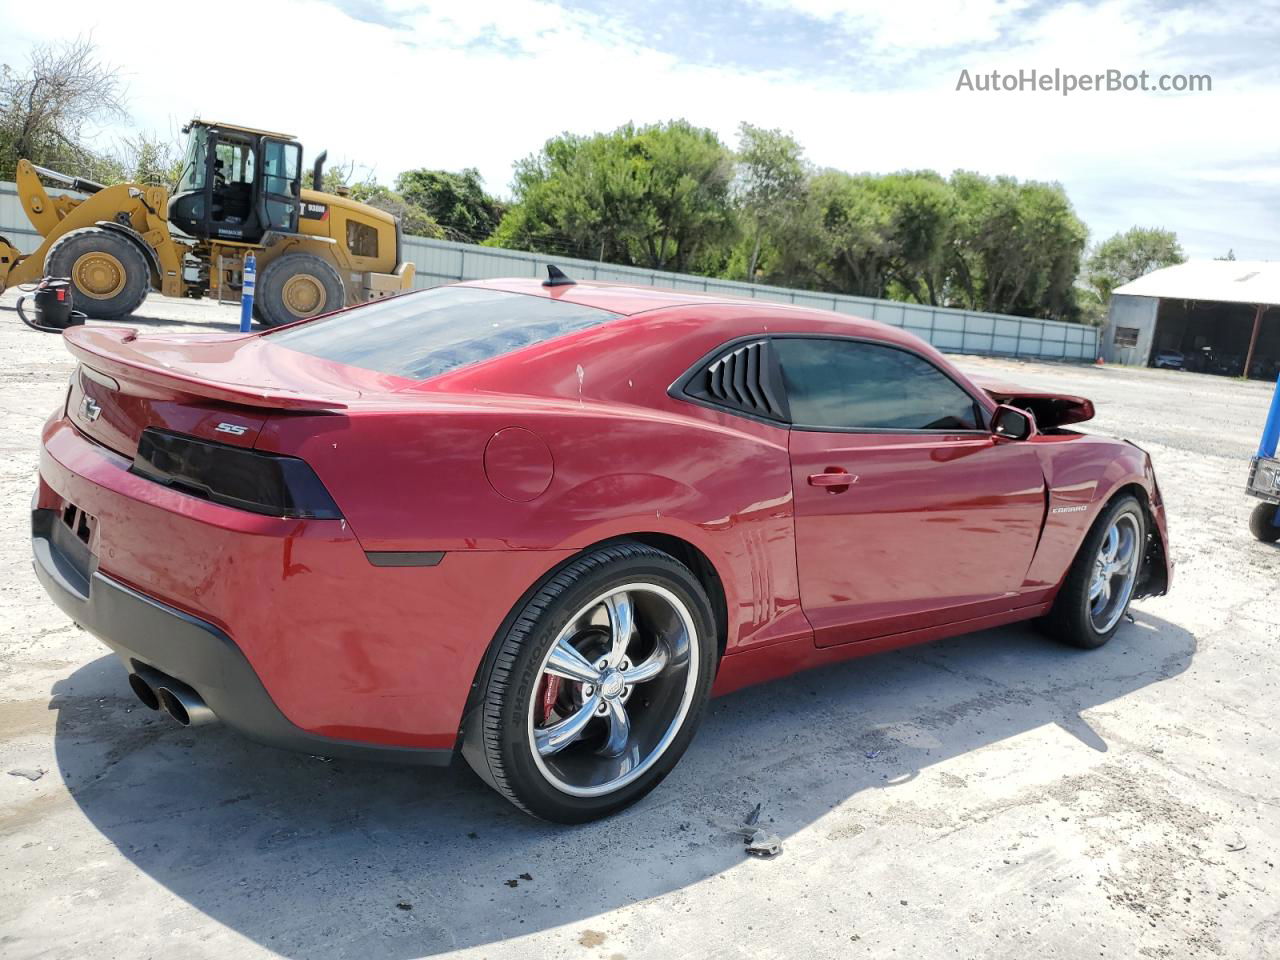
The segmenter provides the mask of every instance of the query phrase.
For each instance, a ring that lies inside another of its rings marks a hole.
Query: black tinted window
[[[546,298],[467,287],[442,287],[384,300],[267,335],[274,344],[333,361],[403,377],[420,380],[615,319],[617,315],[602,310]]]
[[[790,406],[792,423],[804,426],[841,428],[918,429],[977,429],[978,423],[973,398],[930,363],[907,351],[858,341],[799,338],[779,338],[772,341],[779,357]]]

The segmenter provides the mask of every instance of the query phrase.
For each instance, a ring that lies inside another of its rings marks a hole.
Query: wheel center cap
[[[610,672],[601,682],[600,688],[602,696],[612,699],[621,696],[624,691],[625,684],[621,675],[615,672]]]

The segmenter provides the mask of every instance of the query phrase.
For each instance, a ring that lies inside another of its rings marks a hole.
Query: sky
[[[172,136],[191,115],[294,133],[311,158],[319,150],[388,184],[406,167],[478,168],[492,192],[509,197],[512,165],[559,132],[586,133],[682,117],[713,129],[732,147],[740,120],[793,133],[814,165],[858,172],[964,169],[1062,183],[1095,242],[1135,225],[1173,228],[1190,256],[1280,260],[1280,0],[1104,0],[1058,3],[1030,0],[663,0],[653,3],[596,0],[264,0],[222,8],[164,7],[125,0],[59,0],[57,21],[91,35],[103,58],[121,67],[128,85],[129,122],[95,133],[104,145],[136,128]],[[1107,71],[1210,75],[1212,91],[1184,93],[957,90],[961,77],[1034,70],[1086,75]],[[37,4],[0,0],[0,63],[22,65],[32,44],[50,36],[48,10]]]

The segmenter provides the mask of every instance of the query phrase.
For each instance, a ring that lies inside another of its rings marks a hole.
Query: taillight
[[[142,433],[130,472],[170,487],[228,506],[266,515],[295,518],[340,519],[341,512],[310,466],[302,459],[216,443],[148,427]]]

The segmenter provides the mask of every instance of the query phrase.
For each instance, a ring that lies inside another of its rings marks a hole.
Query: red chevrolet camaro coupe
[[[46,422],[33,517],[35,572],[60,608],[117,652],[139,699],[189,725],[218,719],[256,740],[333,757],[353,753],[444,764],[460,752],[482,778],[526,812],[575,823],[618,811],[658,785],[688,747],[710,695],[859,655],[1036,617],[1065,642],[1097,648],[1115,633],[1132,598],[1166,591],[1170,579],[1164,509],[1148,455],[1130,444],[1063,428],[1093,415],[1089,400],[974,383],[925,342],[892,327],[831,312],[639,288],[552,279],[464,283],[404,295],[258,334],[143,334],[115,326],[72,329],[64,340],[79,362],[64,405]]]

